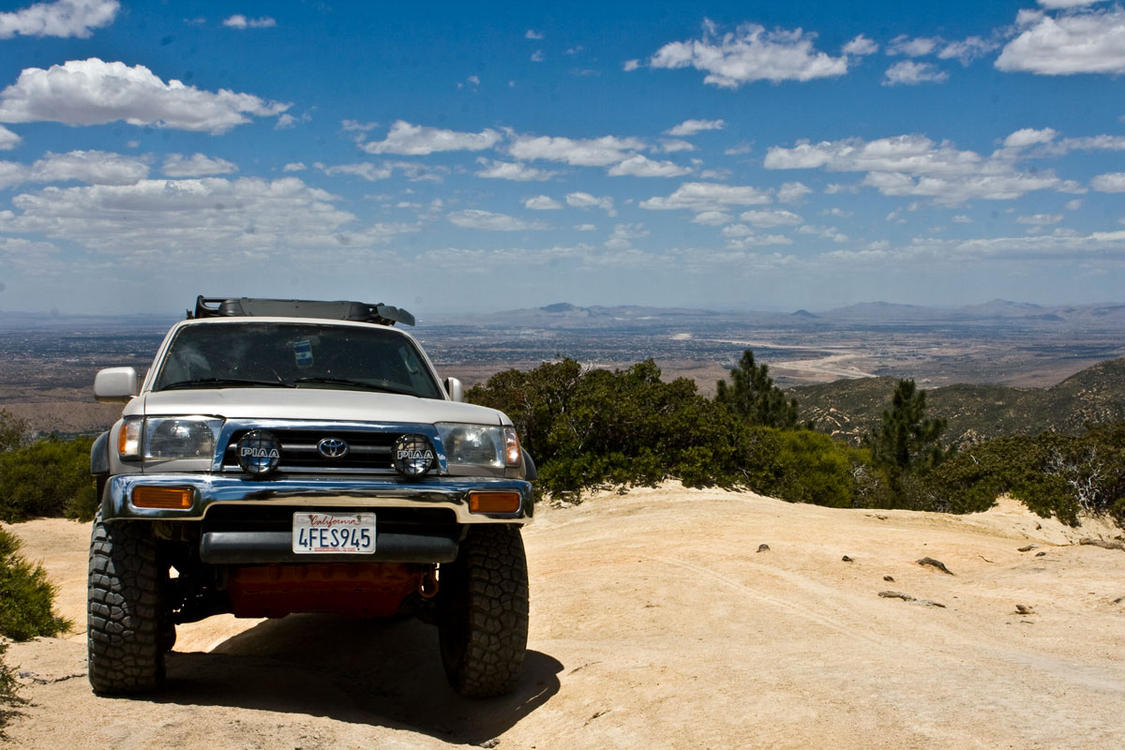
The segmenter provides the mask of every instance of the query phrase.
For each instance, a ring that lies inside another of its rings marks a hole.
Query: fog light
[[[471,492],[469,496],[469,508],[472,513],[513,513],[519,510],[521,502],[521,495],[517,492]]]
[[[194,492],[192,488],[185,487],[136,486],[132,492],[132,504],[136,507],[159,509],[168,509],[187,510],[193,506]]]

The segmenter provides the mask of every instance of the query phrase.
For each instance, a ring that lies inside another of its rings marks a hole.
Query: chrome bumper
[[[111,477],[107,483],[101,501],[102,519],[201,520],[212,505],[298,505],[306,507],[391,508],[445,508],[453,511],[459,523],[467,524],[503,522],[525,524],[531,521],[533,514],[531,484],[523,480],[483,477],[434,477],[421,482],[409,482],[381,479],[287,477],[270,480],[257,480],[213,474],[125,474]],[[136,507],[131,502],[133,488],[138,486],[191,487],[194,494],[193,507],[186,509],[157,509]],[[519,492],[521,498],[520,509],[514,513],[471,513],[468,506],[468,494],[474,490]]]

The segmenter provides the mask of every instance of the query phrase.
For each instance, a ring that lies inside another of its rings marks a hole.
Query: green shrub
[[[54,636],[69,629],[72,625],[69,621],[56,615],[53,611],[54,586],[48,581],[46,571],[38,564],[33,565],[18,554],[19,539],[13,534],[0,527],[0,635],[20,642],[38,636]]]
[[[88,520],[94,516],[90,510],[93,504],[93,481],[89,473],[89,456],[92,438],[80,437],[68,440],[48,438],[0,454],[0,520],[11,523],[39,516],[69,516]]]
[[[10,715],[14,713],[11,709],[26,702],[18,694],[14,671],[5,663],[4,656],[7,649],[7,643],[0,641],[0,739],[6,737],[3,729]]]

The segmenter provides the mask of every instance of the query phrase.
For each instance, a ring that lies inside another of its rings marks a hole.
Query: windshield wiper
[[[410,390],[385,385],[381,385],[359,380],[327,376],[311,376],[298,378],[293,381],[293,385],[296,387],[302,384],[313,384],[336,385],[368,390],[404,395],[418,396]]]
[[[280,379],[273,380],[261,379],[233,378],[216,378],[202,378],[180,381],[161,386],[158,390],[167,390],[209,387],[282,387],[291,388],[295,386]]]

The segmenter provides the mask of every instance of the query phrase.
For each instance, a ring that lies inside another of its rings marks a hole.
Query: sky
[[[399,305],[425,316],[514,309],[555,303],[670,306],[734,310],[817,310],[870,301],[948,306],[1002,299],[1051,305],[1125,301],[1125,6],[1107,0],[726,2],[171,2],[0,0],[0,309],[88,314],[174,313],[191,305],[196,295],[350,299]]]

